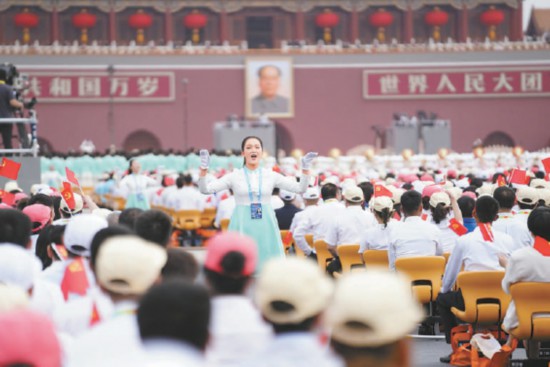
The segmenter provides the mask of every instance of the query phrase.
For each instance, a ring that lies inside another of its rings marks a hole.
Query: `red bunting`
[[[384,186],[382,185],[374,185],[374,196],[376,197],[380,197],[384,196],[392,198],[393,195],[391,191]]]
[[[67,204],[67,205],[70,210],[74,210],[76,204],[75,203],[74,195],[70,183],[66,182],[63,182],[63,189],[61,193],[63,198]]]
[[[60,285],[65,300],[67,300],[70,292],[71,293],[82,295],[82,296],[86,294],[89,284],[84,265],[82,258],[78,257],[66,266],[62,281]]]
[[[535,237],[534,245],[534,249],[546,257],[550,257],[550,242],[543,238],[538,236]]]
[[[487,223],[478,223],[478,226],[480,230],[484,241],[490,242],[494,242],[494,235],[492,231],[491,224]]]
[[[467,233],[468,233],[468,229],[461,223],[459,222],[454,218],[452,218],[449,222],[449,228],[455,233],[459,236],[461,236]]]
[[[79,187],[80,187],[79,181],[77,179],[73,171],[66,167],[65,169],[66,173],[67,180],[73,184]]]
[[[1,163],[0,166],[0,175],[12,180],[17,180],[19,172],[21,165],[22,164],[11,160],[7,158],[3,158]]]

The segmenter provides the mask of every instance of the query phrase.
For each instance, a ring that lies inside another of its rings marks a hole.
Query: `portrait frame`
[[[246,117],[258,118],[263,112],[270,118],[290,118],[294,117],[294,77],[293,62],[291,57],[248,57],[245,60],[245,113]],[[275,66],[280,72],[279,83],[275,99],[271,101],[265,102],[262,98],[259,73],[262,68],[267,66]]]

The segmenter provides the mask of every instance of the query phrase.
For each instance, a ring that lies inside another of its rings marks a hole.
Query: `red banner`
[[[538,66],[539,67],[523,66],[525,67],[461,68],[438,69],[438,68],[407,70],[400,69],[368,70],[363,71],[363,93],[365,99],[411,99],[434,98],[463,98],[545,96],[550,96],[550,67]]]
[[[115,72],[112,76],[105,72],[59,72],[29,71],[29,89],[26,93],[27,96],[36,96],[41,103],[46,102],[107,102],[112,98],[113,102],[172,102],[175,96],[174,72]]]

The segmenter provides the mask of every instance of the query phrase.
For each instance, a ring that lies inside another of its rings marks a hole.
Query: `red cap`
[[[20,193],[16,193],[15,196],[15,201],[16,203],[20,201],[21,199],[29,197],[28,196],[28,195],[22,192]]]
[[[466,196],[471,198],[475,200],[477,200],[477,197],[475,193],[471,191],[464,191],[461,196]]]
[[[256,242],[250,237],[242,235],[240,233],[228,231],[219,234],[211,238],[207,244],[207,252],[204,266],[207,269],[222,274],[224,273],[221,263],[226,255],[231,252],[239,252],[244,256],[245,260],[244,266],[240,275],[245,276],[251,275],[255,270],[257,262],[258,253]]]
[[[22,212],[28,216],[33,223],[33,227],[32,232],[35,233],[39,231],[44,228],[51,218],[51,209],[45,205],[39,204],[34,204],[25,207]],[[40,223],[40,225],[35,227],[34,223]]]
[[[426,173],[422,175],[420,179],[422,181],[434,181],[434,178],[429,174]]]
[[[453,179],[457,178],[458,174],[457,176],[457,171],[453,169],[449,169],[447,172],[447,178],[449,179]]]
[[[441,185],[433,184],[435,185],[430,185],[423,188],[422,193],[422,197],[431,197],[432,195],[433,194],[437,192],[442,192],[444,191]]]
[[[61,366],[61,351],[60,344],[55,333],[54,327],[47,317],[38,313],[27,310],[19,310],[0,314],[0,360],[1,366],[19,363],[27,364],[36,367],[57,367]]]

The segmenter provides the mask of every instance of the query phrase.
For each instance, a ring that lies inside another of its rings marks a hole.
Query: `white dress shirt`
[[[494,229],[507,234],[511,236],[513,240],[512,246],[509,250],[512,252],[524,247],[533,247],[533,238],[527,226],[527,223],[520,217],[519,219],[511,213],[499,213],[499,217],[493,224]]]
[[[314,241],[319,240],[324,240],[328,229],[337,217],[341,215],[345,212],[346,208],[342,203],[335,199],[330,199],[325,201],[320,205],[319,205],[315,215],[310,217],[311,222],[310,224],[312,229],[313,239]]]
[[[494,241],[492,242],[485,241],[478,226],[474,231],[463,236],[458,239],[454,249],[449,258],[445,271],[442,284],[441,293],[445,293],[451,290],[463,265],[465,271],[500,271],[504,270],[499,263],[499,254],[509,255],[509,249],[512,245],[512,238],[506,234],[493,229]]]
[[[177,211],[180,210],[196,210],[203,211],[205,206],[204,196],[194,187],[189,186],[185,186],[171,194],[168,198],[168,207],[173,209]]]
[[[214,223],[217,228],[219,228],[222,219],[230,219],[236,206],[235,199],[232,195],[227,198],[219,202],[217,208],[216,215]]]
[[[205,362],[203,354],[193,346],[176,340],[166,339],[162,339],[148,339],[143,342],[144,363],[139,366],[150,367],[201,367],[205,365]]]
[[[272,328],[262,318],[259,312],[248,298],[242,295],[223,295],[213,297],[211,303],[212,304],[210,330],[210,340],[207,349],[207,362],[208,366],[224,367],[239,366],[244,358],[249,358],[261,351],[272,341],[273,335]]]
[[[364,230],[375,227],[378,223],[371,212],[363,209],[360,205],[352,205],[347,207],[343,213],[334,218],[332,222],[327,229],[325,236],[325,242],[331,247],[335,247],[342,244],[359,244]]]
[[[359,254],[361,254],[367,250],[388,250],[390,239],[391,229],[393,225],[398,221],[391,219],[386,226],[382,223],[378,223],[374,226],[365,230],[361,236],[360,243]]]
[[[312,205],[310,206],[306,206],[301,212],[297,212],[294,217],[291,226],[291,232],[292,230],[295,245],[299,248],[304,252],[307,257],[309,255],[316,250],[312,249],[304,237],[308,234],[314,234],[314,228],[313,224],[319,208],[317,205]]]
[[[531,247],[525,247],[514,252],[510,257],[502,284],[504,291],[509,294],[511,285],[518,282],[550,282],[550,257],[544,256]],[[518,326],[519,323],[514,302],[512,301],[509,306],[503,321],[503,330],[508,331]]]
[[[438,224],[433,221],[432,218],[432,223],[437,227],[438,227],[441,233],[439,237],[442,249],[444,253],[451,253],[455,245],[456,241],[459,237],[454,231],[449,228],[450,217],[443,220]]]
[[[426,221],[422,220],[420,216],[405,217],[402,222],[395,223],[391,228],[390,241],[388,251],[389,265],[391,270],[395,270],[395,260],[402,257],[410,257],[429,256],[442,255],[443,253],[440,240],[441,232],[436,226]]]

